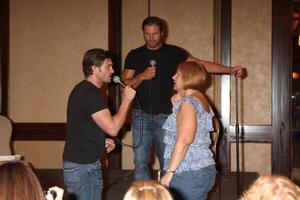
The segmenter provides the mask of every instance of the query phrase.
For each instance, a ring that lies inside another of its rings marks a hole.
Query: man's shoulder
[[[146,50],[146,46],[144,45],[141,46],[130,50],[131,51],[127,54],[138,53],[142,52]]]
[[[99,93],[99,89],[91,83],[88,81],[84,80],[80,82],[79,82],[73,89],[71,93],[74,94],[74,93],[79,94],[83,94],[93,93],[93,92],[95,93]],[[86,95],[82,95],[84,96]]]
[[[163,48],[169,49],[182,50],[184,50],[180,47],[172,44],[163,44]]]

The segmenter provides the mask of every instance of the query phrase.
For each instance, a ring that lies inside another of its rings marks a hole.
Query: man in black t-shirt
[[[125,87],[123,99],[117,113],[112,116],[101,94],[100,89],[104,83],[109,83],[113,72],[111,56],[107,51],[100,49],[91,49],[86,52],[82,62],[85,79],[74,87],[69,97],[67,112],[67,118],[66,141],[63,154],[63,167],[65,184],[70,195],[69,200],[73,197],[77,200],[100,200],[103,187],[101,167],[99,158],[106,149],[107,154],[114,149],[115,145],[113,140],[105,137],[107,135],[112,136],[116,136],[118,132],[123,125],[125,121],[129,106],[135,95],[135,91],[129,86]]]
[[[143,22],[142,27],[145,45],[130,51],[125,60],[124,70],[122,74],[123,81],[137,89],[137,95],[139,102],[134,105],[134,109],[132,115],[132,127],[134,152],[135,174],[135,179],[151,179],[148,166],[151,158],[151,149],[153,139],[155,143],[155,152],[160,164],[160,169],[163,169],[163,156],[164,146],[163,142],[164,134],[162,127],[167,117],[171,112],[171,100],[173,84],[172,77],[179,63],[185,61],[194,61],[200,63],[205,66],[206,70],[211,73],[225,73],[238,76],[242,76],[243,72],[241,66],[229,67],[196,58],[186,52],[180,48],[172,45],[162,43],[163,31],[162,22],[160,18],[156,17],[147,17]]]

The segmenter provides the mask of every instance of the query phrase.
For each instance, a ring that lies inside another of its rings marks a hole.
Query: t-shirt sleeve
[[[179,47],[175,48],[174,49],[177,59],[181,62],[186,61],[189,55],[189,53],[181,48]]]
[[[135,67],[134,63],[134,59],[136,59],[134,55],[134,52],[131,50],[128,54],[125,59],[124,68],[125,69],[133,69],[134,71],[134,65]]]
[[[100,92],[101,91],[95,90],[89,90],[87,94],[86,95],[86,101],[85,105],[87,106],[87,109],[90,115],[91,115],[99,111],[107,108],[107,105],[102,96]]]

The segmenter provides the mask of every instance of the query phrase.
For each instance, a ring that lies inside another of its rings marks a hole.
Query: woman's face
[[[172,78],[174,81],[174,88],[173,86],[174,90],[178,91],[181,90],[182,90],[183,86],[183,82],[181,73],[179,73],[181,72],[177,70],[176,73]]]

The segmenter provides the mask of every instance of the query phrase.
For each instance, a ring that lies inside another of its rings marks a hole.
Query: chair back
[[[2,115],[0,115],[0,156],[2,156],[11,155],[10,142],[12,131],[12,124],[10,120],[6,117]]]
[[[213,153],[215,158],[216,158],[217,154],[217,146],[220,133],[220,124],[219,120],[215,117],[213,119],[214,130],[215,128],[214,132],[211,133],[211,149]]]

